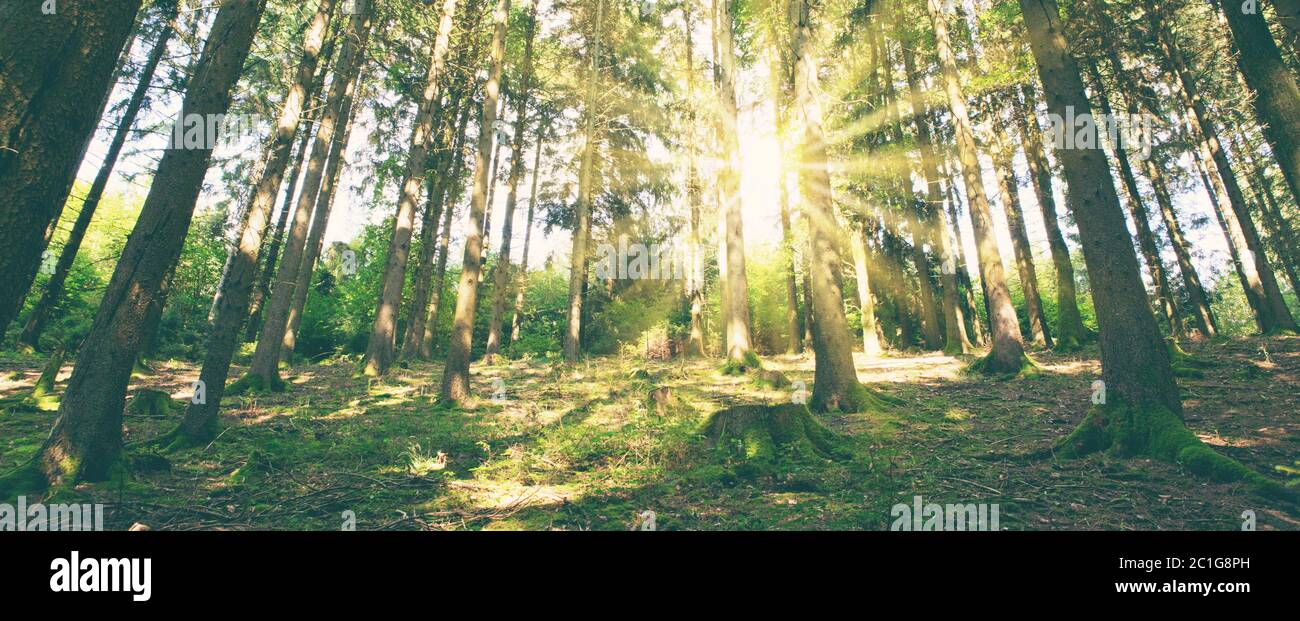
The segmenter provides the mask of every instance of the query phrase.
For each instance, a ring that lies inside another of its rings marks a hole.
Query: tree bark
[[[463,188],[461,177],[464,166],[464,149],[465,137],[471,106],[466,104],[462,109],[456,132],[455,159],[445,192],[443,216],[440,236],[438,240],[438,256],[431,288],[431,298],[425,318],[419,356],[424,359],[431,359],[433,350],[433,337],[442,305],[451,233],[451,228],[456,204],[460,199]]]
[[[64,206],[83,157],[112,88],[114,70],[131,33],[141,0],[123,0],[116,2],[70,2],[57,7],[56,13],[47,15],[34,3],[6,1],[0,9],[0,187],[4,187],[5,199],[0,208],[0,268],[0,336],[20,310],[21,303],[34,280],[53,224]]]
[[[870,359],[878,357],[882,350],[877,319],[877,312],[868,269],[867,250],[863,224],[853,225],[851,236],[849,241],[854,264],[861,321],[864,354]]]
[[[1071,201],[1092,286],[1093,297],[1099,324],[1099,343],[1109,408],[1116,412],[1121,402],[1136,409],[1162,408],[1176,415],[1182,414],[1179,392],[1172,372],[1168,350],[1158,330],[1142,286],[1139,269],[1104,152],[1098,145],[1091,148],[1059,149],[1057,153],[1070,191]],[[1091,110],[1078,67],[1064,37],[1056,0],[1020,0],[1033,54],[1044,89],[1049,112],[1065,118],[1071,106],[1076,114],[1088,114]]]
[[[108,286],[90,332],[82,346],[62,401],[58,418],[36,461],[50,484],[105,480],[119,460],[122,441],[122,417],[126,389],[146,328],[144,321],[164,278],[179,258],[211,155],[208,143],[196,148],[167,148],[153,178],[166,181],[153,184]],[[181,107],[182,115],[222,115],[228,109],[231,92],[239,77],[265,7],[265,0],[226,0],[215,18],[199,64]]]
[[[942,79],[955,126],[958,150],[976,241],[982,283],[989,305],[988,309],[992,335],[992,351],[981,367],[991,373],[1019,372],[1027,361],[1017,319],[1006,283],[988,200],[981,176],[978,154],[949,36],[941,0],[927,0],[930,19],[934,28],[941,66]]]
[[[455,312],[441,386],[441,401],[458,404],[470,396],[469,368],[472,345],[474,316],[477,303],[483,245],[482,232],[489,173],[489,155],[503,69],[507,19],[511,0],[497,0],[494,12],[494,27],[490,54],[491,70],[485,89],[479,126],[478,147],[474,177],[474,188],[468,222],[466,244]]]
[[[142,108],[150,86],[170,40],[175,32],[173,24],[178,11],[178,4],[163,4],[162,26],[139,76],[137,85],[117,122],[117,128],[97,174],[81,206],[78,216],[60,253],[58,261],[41,297],[30,312],[18,340],[18,345],[38,350],[41,335],[51,312],[62,299],[66,280],[117,162],[138,114]]]
[[[1044,145],[1044,140],[1036,115],[1037,104],[1033,87],[1027,84],[1022,86],[1023,101],[1013,97],[1014,112],[1020,132],[1022,148],[1028,164],[1030,176],[1041,212],[1056,276],[1057,312],[1056,348],[1067,351],[1078,349],[1088,338],[1088,332],[1083,324],[1078,307],[1076,283],[1070,252],[1061,229],[1054,194],[1051,172]]]
[[[520,86],[515,92],[513,100],[515,105],[515,132],[512,148],[512,157],[508,180],[508,191],[503,219],[501,248],[495,273],[492,308],[484,357],[490,359],[500,351],[502,324],[511,283],[514,282],[511,265],[511,257],[514,217],[517,204],[517,189],[523,174],[524,131],[531,87],[533,42],[536,29],[536,16],[538,0],[532,0],[525,30],[525,44],[522,65],[522,76]]]

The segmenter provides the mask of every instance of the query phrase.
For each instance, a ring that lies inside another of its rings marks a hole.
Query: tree
[[[285,333],[287,329],[314,208],[321,194],[330,152],[344,117],[344,102],[355,87],[355,78],[364,59],[362,54],[369,37],[374,6],[370,0],[356,0],[348,30],[345,34],[344,49],[337,60],[324,111],[318,124],[306,173],[294,210],[292,222],[276,273],[276,286],[272,291],[250,369],[238,389],[283,390],[283,383],[278,374]]]
[[[303,49],[295,77],[287,93],[268,147],[267,163],[247,209],[247,222],[236,248],[232,250],[234,261],[230,262],[216,314],[210,325],[207,346],[200,378],[206,394],[202,402],[190,404],[174,438],[175,446],[190,446],[213,439],[216,434],[217,418],[232,357],[240,341],[240,329],[248,314],[248,306],[257,275],[257,258],[270,214],[280,189],[311,84],[316,74],[316,67],[334,9],[334,0],[321,0],[304,34]],[[357,50],[345,49],[343,58],[357,55]],[[354,18],[363,19],[366,9],[364,4]]]
[[[1144,295],[1136,259],[1104,153],[1096,146],[1057,150],[1071,195],[1071,200],[1090,277],[1099,326],[1098,338],[1107,397],[1105,404],[1094,408],[1078,429],[1057,446],[1060,453],[1069,456],[1113,447],[1121,451],[1151,455],[1222,480],[1263,478],[1206,447],[1183,423],[1181,401],[1166,348]],[[1063,116],[1071,106],[1077,115],[1091,112],[1078,66],[1065,39],[1056,0],[1019,0],[1049,111]]]
[[[164,152],[154,178],[167,181],[153,184],[108,286],[90,331],[80,350],[51,433],[29,466],[13,475],[11,481],[19,487],[106,480],[118,464],[122,442],[122,417],[126,388],[144,334],[146,314],[165,277],[179,256],[211,155],[211,142],[202,141],[196,149],[174,144]],[[225,0],[215,18],[201,58],[182,105],[182,119],[224,115],[265,8],[265,0]]]
[[[955,127],[957,145],[972,223],[974,227],[981,280],[987,298],[992,337],[992,352],[977,365],[981,370],[991,373],[1017,373],[1029,363],[1025,353],[1019,325],[1006,283],[987,196],[981,176],[978,154],[949,36],[947,24],[940,0],[926,0],[931,22],[934,28],[941,69],[941,78]]]
[[[1248,13],[1242,10],[1239,3],[1231,0],[1219,0],[1231,30],[1237,52],[1238,66],[1254,96],[1252,103],[1261,127],[1293,196],[1300,202],[1300,90],[1295,75],[1284,62],[1261,12]]]
[[[439,98],[440,82],[445,65],[457,0],[444,0],[437,35],[432,50],[427,73],[407,156],[407,164],[386,261],[386,265],[362,373],[371,376],[384,375],[395,356],[396,322],[403,290],[418,197],[422,194],[421,190],[428,162],[428,153],[433,136],[435,107]]]
[[[112,87],[115,66],[134,24],[142,0],[124,0],[117,2],[66,2],[50,15],[28,2],[5,2],[0,8],[0,187],[5,188],[5,200],[0,207],[0,271],[0,335],[7,331],[36,275],[53,226],[63,208],[83,156]]]
[[[713,0],[716,15],[713,21],[718,57],[715,73],[716,86],[720,104],[720,116],[722,161],[719,184],[725,223],[725,241],[726,281],[728,313],[725,326],[728,366],[742,369],[751,365],[750,318],[748,286],[745,263],[742,208],[740,193],[741,174],[735,86],[735,57],[731,0]]]
[[[563,342],[565,362],[576,362],[580,354],[583,294],[586,278],[588,242],[592,208],[594,159],[596,150],[595,119],[597,113],[595,106],[597,83],[600,75],[599,63],[605,0],[596,0],[595,18],[589,40],[589,68],[583,108],[583,148],[580,167],[577,207],[570,260],[571,268],[569,280],[567,320]]]
[[[532,0],[525,26],[525,45],[522,63],[522,77],[520,85],[512,97],[515,108],[515,130],[513,138],[511,163],[508,180],[508,191],[503,220],[501,248],[494,276],[494,285],[492,306],[484,358],[490,359],[499,352],[501,344],[501,330],[506,303],[513,278],[511,272],[511,246],[518,185],[523,174],[525,124],[532,79],[532,66],[533,46],[536,29],[538,0]]]
[[[1078,349],[1088,337],[1088,331],[1084,326],[1079,312],[1074,270],[1069,248],[1061,231],[1053,187],[1052,176],[1036,111],[1037,104],[1033,86],[1026,83],[1021,89],[1023,99],[1013,97],[1014,114],[1020,134],[1022,148],[1027,161],[1031,180],[1043,219],[1051,256],[1056,275],[1057,309],[1056,348],[1067,351]]]
[[[473,333],[473,320],[477,304],[483,245],[482,233],[490,164],[487,160],[491,152],[493,127],[495,120],[503,68],[506,31],[510,0],[497,0],[493,16],[493,32],[490,56],[491,69],[486,86],[480,116],[473,195],[467,222],[468,228],[461,275],[457,290],[457,302],[441,386],[441,401],[459,403],[470,396],[469,367]]]
[[[157,69],[175,32],[175,21],[179,7],[177,0],[165,0],[159,4],[160,29],[137,80],[137,85],[117,121],[117,128],[97,174],[82,203],[81,208],[60,254],[52,274],[41,297],[29,313],[18,341],[19,346],[38,350],[40,338],[51,312],[63,296],[66,280],[102,197],[137,117],[143,107]]]

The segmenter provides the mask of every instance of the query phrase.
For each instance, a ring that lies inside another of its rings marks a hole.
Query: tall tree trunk
[[[175,446],[190,446],[215,439],[221,402],[232,357],[240,342],[240,329],[248,314],[248,303],[257,275],[257,254],[261,248],[267,222],[279,192],[311,84],[316,75],[316,67],[334,7],[334,0],[322,0],[304,35],[303,51],[295,78],[286,96],[269,145],[270,157],[248,208],[248,222],[234,251],[235,255],[215,317],[210,326],[200,379],[206,390],[204,402],[190,404],[174,438]]]
[[[279,391],[284,386],[279,376],[279,365],[285,332],[287,328],[313,211],[320,195],[329,153],[340,129],[345,99],[355,88],[355,78],[364,59],[362,53],[370,32],[374,4],[368,0],[365,5],[354,5],[354,13],[344,43],[345,47],[336,64],[324,111],[318,124],[307,169],[295,207],[292,221],[277,269],[275,281],[248,375],[253,387]]]
[[[580,355],[583,297],[587,259],[588,233],[591,221],[593,172],[595,151],[597,147],[595,137],[595,89],[599,77],[598,60],[600,53],[604,12],[604,0],[596,0],[597,6],[589,53],[589,67],[583,114],[583,136],[584,144],[579,174],[579,187],[571,255],[571,267],[568,286],[567,318],[563,341],[565,362],[575,363]]]
[[[443,200],[446,195],[447,178],[440,174],[427,183],[426,205],[423,214],[420,241],[421,249],[408,312],[407,323],[400,355],[404,359],[417,359],[424,332],[437,247],[437,237],[445,204]],[[452,98],[449,108],[454,111],[440,120],[441,131],[435,153],[430,156],[433,163],[431,169],[437,171],[445,170],[455,139],[453,133],[457,114],[456,109],[464,105],[457,96]]]
[[[1026,306],[1026,313],[1029,323],[1031,341],[1038,346],[1052,347],[1053,343],[1038,289],[1037,275],[1019,196],[1019,183],[1013,167],[1014,147],[1006,143],[999,132],[993,132],[994,141],[992,157],[1002,197],[1003,205]]]
[[[1300,205],[1300,90],[1295,75],[1283,61],[1262,13],[1258,11],[1249,14],[1241,10],[1241,4],[1233,0],[1218,0],[1230,27],[1238,54],[1238,66],[1254,96],[1251,101],[1263,133],[1293,195]]]
[[[472,345],[474,317],[477,306],[478,288],[482,267],[482,229],[490,168],[487,159],[490,154],[493,126],[500,92],[499,88],[503,71],[505,39],[510,0],[497,0],[494,15],[494,27],[490,54],[491,70],[485,89],[480,120],[473,193],[468,222],[466,244],[455,312],[441,386],[441,401],[459,403],[470,396],[469,368]]]
[[[1146,446],[1127,446],[1131,449],[1160,449],[1154,443],[1163,429],[1150,423],[1163,421],[1150,411],[1161,410],[1176,417],[1181,414],[1181,404],[1166,348],[1144,293],[1138,266],[1105,154],[1098,145],[1090,148],[1059,149],[1057,153],[1067,182],[1091,284],[1099,325],[1099,343],[1108,401],[1096,428],[1083,426],[1077,439],[1092,440],[1091,434],[1114,431],[1117,426],[1132,425],[1136,434],[1125,441]],[[1056,0],[1020,0],[1033,55],[1043,84],[1048,110],[1064,119],[1070,106],[1076,114],[1089,114],[1091,109],[1079,71],[1065,40]],[[1079,451],[1100,448],[1095,446],[1075,446]],[[1133,409],[1126,412],[1121,403]]]
[[[464,150],[469,113],[473,106],[465,105],[462,109],[456,132],[455,159],[448,180],[444,205],[441,233],[438,242],[438,256],[431,288],[431,300],[428,306],[420,349],[420,358],[431,359],[433,350],[433,338],[443,301],[446,270],[450,247],[451,228],[456,205],[459,201],[463,190],[462,174],[464,166]]]
[[[325,234],[327,230],[334,202],[339,193],[338,185],[347,159],[347,149],[354,126],[355,103],[364,98],[364,82],[362,76],[364,59],[359,59],[353,66],[353,73],[348,77],[354,84],[353,88],[345,94],[341,104],[340,123],[343,129],[339,139],[339,132],[335,132],[336,139],[331,146],[326,170],[313,214],[311,228],[305,243],[302,261],[293,290],[293,298],[281,344],[280,361],[291,362],[296,346],[296,339],[312,284],[316,265],[323,251]]]
[[[527,282],[528,264],[537,198],[538,184],[542,146],[545,140],[548,128],[547,120],[539,113],[537,134],[528,211],[526,219],[525,237],[520,264],[515,286],[515,296],[511,328],[511,343],[517,342],[522,334],[523,311]]]
[[[1138,237],[1138,244],[1156,290],[1155,309],[1159,318],[1168,324],[1172,336],[1176,339],[1184,335],[1184,326],[1160,251],[1155,234],[1150,225],[1150,216],[1133,171],[1122,136],[1117,133],[1115,142],[1111,147],[1116,159]],[[1096,96],[1103,118],[1114,118],[1111,105],[1099,72],[1094,64],[1088,66],[1087,70],[1095,86]]]
[[[1167,186],[1165,176],[1158,163],[1151,158],[1143,158],[1143,165],[1152,184],[1170,240],[1193,310],[1193,318],[1199,331],[1207,337],[1214,337],[1218,331],[1217,324],[1207,295],[1196,271],[1189,252],[1190,245],[1185,236]]]
[[[823,114],[817,98],[819,64],[813,51],[809,0],[798,0],[794,13],[793,52],[795,91],[795,108],[804,130],[800,151],[802,164],[800,168],[801,197],[811,234],[810,244],[812,268],[809,272],[811,280],[813,349],[815,356],[815,381],[808,407],[815,411],[858,412],[870,406],[873,398],[858,381],[854,365],[847,322],[844,314],[840,272],[839,230],[830,193],[829,159],[823,127]]]
[[[1221,143],[1198,86],[1166,24],[1157,20],[1157,38],[1179,84],[1184,101],[1192,113],[1188,116],[1204,157],[1212,162],[1218,174],[1210,176],[1220,203],[1227,203],[1232,211],[1224,214],[1231,237],[1235,238],[1241,253],[1241,262],[1244,275],[1243,285],[1261,332],[1267,334],[1283,330],[1297,331],[1296,324],[1283,300],[1234,170]]]
[[[179,6],[172,2],[163,4],[162,25],[159,34],[139,75],[137,85],[117,123],[117,128],[97,174],[81,206],[78,216],[60,253],[59,259],[42,295],[29,314],[18,340],[20,346],[39,349],[39,340],[51,312],[62,298],[67,277],[108,183],[111,179],[114,168],[144,102],[157,69],[175,32],[174,25]]]
[[[515,132],[512,148],[512,157],[508,180],[508,191],[503,218],[501,249],[494,275],[493,301],[485,352],[485,358],[490,359],[499,352],[501,344],[501,329],[510,287],[514,280],[511,273],[511,257],[514,216],[517,204],[517,189],[524,172],[523,168],[526,118],[531,86],[533,43],[536,27],[537,0],[532,1],[525,30],[525,45],[523,58],[521,83],[514,96],[515,112]]]
[[[860,312],[864,353],[867,358],[877,358],[882,350],[875,302],[872,290],[868,265],[866,242],[863,223],[852,226],[851,236],[849,241],[854,264]]]
[[[0,336],[20,310],[21,303],[35,278],[53,224],[63,208],[114,81],[114,70],[132,29],[142,0],[122,0],[115,2],[67,2],[47,16],[35,3],[6,1],[0,9],[0,185],[6,197],[0,209],[0,313]]]
[[[956,279],[961,292],[959,297],[968,319],[972,343],[982,346],[987,344],[987,338],[974,294],[974,287],[970,277],[966,249],[963,241],[964,235],[961,224],[959,197],[956,191],[953,177],[944,158],[940,160],[943,165],[941,175],[944,180],[944,190],[951,229],[943,232],[947,235],[951,235],[950,246],[954,248],[953,255],[956,261]]]
[[[45,479],[52,484],[105,480],[120,458],[125,391],[146,329],[143,322],[165,276],[179,258],[211,155],[208,143],[195,148],[166,148],[153,178],[166,181],[152,185],[132,233],[124,248],[90,331],[79,352],[75,368],[66,388],[54,428],[35,459]],[[227,0],[221,7],[213,23],[200,63],[181,106],[182,119],[224,114],[229,107],[231,91],[238,80],[265,7],[265,0]]]
[[[1027,362],[1015,312],[1006,283],[988,200],[982,180],[976,146],[948,33],[946,17],[943,13],[941,0],[927,0],[928,10],[935,34],[941,67],[942,79],[955,126],[958,150],[974,229],[982,283],[989,305],[989,317],[992,334],[992,351],[981,367],[990,373],[1019,372]]]
[[[244,342],[254,342],[260,331],[262,314],[278,264],[280,250],[283,245],[289,218],[301,174],[314,133],[313,129],[325,106],[318,99],[319,91],[323,88],[334,48],[334,36],[326,41],[319,64],[318,75],[314,81],[307,100],[307,108],[299,142],[288,179],[277,221],[262,263],[262,270],[250,304],[249,318],[245,323]]]
[[[410,243],[418,202],[428,163],[428,152],[433,133],[435,108],[439,98],[440,80],[444,69],[455,10],[456,0],[444,0],[437,36],[432,51],[429,68],[408,151],[407,164],[392,235],[388,249],[385,269],[363,369],[364,375],[381,376],[386,373],[395,356],[395,343],[396,325],[405,279]]]
[[[1044,140],[1036,115],[1037,104],[1033,86],[1027,84],[1022,86],[1023,101],[1013,97],[1014,112],[1020,132],[1021,142],[1042,216],[1056,277],[1057,313],[1056,346],[1059,350],[1069,351],[1078,349],[1088,337],[1088,331],[1083,325],[1078,306],[1076,285],[1072,261],[1069,249],[1062,234],[1054,194],[1051,172],[1044,145]]]
[[[945,331],[944,340],[944,351],[950,354],[967,354],[973,349],[965,328],[965,314],[959,298],[960,292],[956,271],[957,259],[948,237],[948,224],[936,155],[927,119],[929,115],[911,46],[912,41],[903,41],[902,56],[907,82],[917,145],[920,152],[920,165],[922,176],[926,184],[926,199],[929,210],[929,238],[936,251],[940,266],[940,280]]]
[[[735,56],[733,36],[734,21],[729,0],[713,0],[717,13],[715,34],[720,58],[717,69],[722,135],[722,166],[719,183],[726,224],[726,252],[727,272],[725,284],[729,309],[727,325],[727,359],[729,365],[745,368],[747,358],[752,357],[750,310],[744,246],[742,206],[740,192],[741,174],[739,136],[737,126],[737,107],[735,89]]]

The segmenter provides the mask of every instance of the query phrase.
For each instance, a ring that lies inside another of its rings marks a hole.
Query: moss
[[[848,458],[848,453],[841,447],[838,437],[818,420],[805,406],[796,404],[773,406],[752,405],[738,406],[715,412],[705,425],[704,434],[711,446],[724,450],[743,461],[762,462],[770,465],[785,458],[799,461],[841,459]]]
[[[833,395],[828,398],[818,395],[815,386],[813,390],[814,397],[810,406],[813,411],[824,412],[856,413],[865,412],[883,412],[905,403],[903,400],[869,388],[859,383],[849,390],[848,395]]]
[[[33,458],[24,464],[5,474],[0,476],[0,502],[7,502],[15,500],[18,496],[35,494],[43,492],[49,487],[49,482],[46,476],[39,466],[37,459]]]
[[[271,377],[269,381],[261,376],[249,373],[227,386],[223,394],[229,396],[248,394],[259,394],[285,392],[286,384],[277,374]]]
[[[742,375],[751,370],[758,370],[762,368],[761,359],[752,350],[745,353],[740,360],[728,359],[719,370],[723,375]]]
[[[779,371],[774,370],[760,369],[750,377],[757,386],[779,390],[788,387],[791,383],[787,376]]]
[[[1014,368],[1007,367],[997,362],[992,352],[973,361],[964,369],[963,373],[974,375],[992,376],[1002,379],[1010,379],[1032,377],[1042,374],[1041,368],[1026,354],[1022,354],[1019,366]]]
[[[1179,465],[1193,474],[1217,482],[1243,482],[1259,493],[1271,496],[1285,496],[1286,488],[1234,460],[1216,452],[1202,442],[1172,410],[1156,405],[1135,407],[1122,403],[1093,407],[1075,430],[1057,443],[1053,450],[1058,457],[1075,458],[1099,451],[1107,451],[1122,457],[1144,455]]]
[[[126,410],[131,415],[151,417],[164,417],[183,414],[186,406],[183,402],[174,399],[166,392],[150,389],[141,389],[134,394],[128,403]]]

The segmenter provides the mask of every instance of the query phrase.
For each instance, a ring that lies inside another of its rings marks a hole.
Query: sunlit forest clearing
[[[1002,458],[1048,446],[1075,427],[1098,370],[1094,355],[1038,355],[1044,374],[1022,382],[990,382],[962,376],[962,361],[938,353],[856,359],[860,377],[907,402],[894,413],[840,413],[824,420],[843,437],[843,459],[747,471],[742,458],[710,451],[699,437],[711,413],[734,404],[778,403],[790,399],[786,391],[718,373],[708,361],[652,361],[599,358],[570,369],[541,361],[475,366],[475,392],[489,396],[467,408],[439,408],[436,403],[437,364],[416,363],[378,384],[355,376],[346,361],[296,367],[291,392],[234,399],[225,409],[220,441],[182,455],[132,454],[133,481],[91,495],[109,499],[108,528],[125,528],[137,522],[164,529],[338,529],[345,509],[356,512],[359,529],[626,529],[639,525],[641,513],[654,510],[658,529],[888,529],[891,506],[921,493],[933,502],[977,501],[999,503],[1002,527],[1010,529],[1236,529],[1243,510],[1256,510],[1269,529],[1300,530],[1300,521],[1234,483],[1192,483],[1176,464],[1102,458],[1009,463]],[[1214,349],[1205,376],[1182,380],[1188,424],[1204,442],[1258,470],[1267,472],[1297,453],[1300,424],[1294,416],[1300,397],[1291,387],[1300,375],[1300,339],[1247,339]],[[2,423],[6,469],[35,450],[53,418],[49,411],[8,415]],[[135,393],[157,389],[187,403],[194,366],[171,362],[132,383]],[[168,430],[173,414],[126,413],[126,442],[153,437]],[[7,359],[0,394],[21,393],[40,373],[37,360]],[[775,356],[767,365],[811,386],[812,364],[806,356]],[[657,388],[671,389],[674,402],[662,408],[648,395]],[[510,391],[494,399],[494,379],[509,378]]]
[[[994,512],[995,529],[1300,529],[1300,76],[1300,0],[142,0],[50,2],[0,2],[0,502],[20,496],[105,503],[110,529],[528,530],[895,530],[926,502]]]

